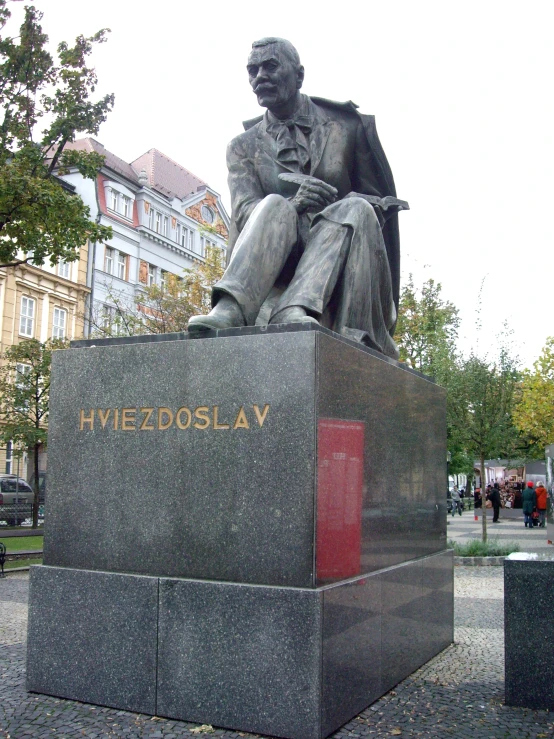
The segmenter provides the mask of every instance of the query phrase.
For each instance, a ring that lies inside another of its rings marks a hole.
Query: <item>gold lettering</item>
[[[229,424],[219,424],[218,421],[218,413],[219,407],[217,406],[213,406],[213,428],[216,429],[228,429],[230,428]]]
[[[244,428],[249,429],[249,424],[245,414],[244,408],[245,407],[241,406],[236,418],[235,422],[232,429]]]
[[[182,429],[186,429],[190,426],[192,415],[190,410],[186,407],[181,407],[176,414],[175,421],[178,428]],[[181,414],[186,413],[187,419],[184,424],[181,420]]]
[[[114,409],[114,418],[113,429],[116,430],[118,429],[119,417],[119,409],[115,408],[117,409]]]
[[[107,409],[106,411],[99,409],[97,411],[101,425],[102,429],[104,429],[106,425],[109,418],[110,412],[111,414],[111,409]]]
[[[121,429],[124,431],[136,431],[136,408],[122,408],[122,422]]]
[[[155,430],[153,425],[147,425],[152,415],[154,408],[145,407],[140,409],[141,413],[146,414],[143,420],[139,429],[140,431],[149,430]]]
[[[84,416],[84,411],[82,408],[80,411],[80,431],[84,430],[84,425],[88,423],[90,426],[90,430],[93,430],[94,422],[94,411],[92,408],[90,411],[90,416]]]
[[[270,407],[269,404],[265,404],[262,412],[260,412],[258,405],[252,405],[258,422],[260,427],[262,427]]]
[[[171,427],[174,419],[172,411],[168,408],[164,407],[160,407],[158,410],[158,430],[165,430]],[[165,423],[162,419],[164,415],[169,419]]]
[[[196,428],[201,429],[207,429],[210,425],[209,408],[206,406],[201,406],[196,408],[194,412],[194,416],[204,423],[198,423],[196,422],[192,425]]]

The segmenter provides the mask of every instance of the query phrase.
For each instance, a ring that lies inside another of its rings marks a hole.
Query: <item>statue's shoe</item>
[[[318,324],[320,323],[315,317],[308,315],[305,309],[300,306],[291,306],[280,311],[270,319],[270,324],[284,324],[304,322],[312,322]]]
[[[208,315],[199,315],[191,317],[187,327],[190,334],[197,334],[207,330],[214,330],[238,327],[245,325],[245,321],[241,310],[238,304],[231,298],[223,297],[217,304]]]

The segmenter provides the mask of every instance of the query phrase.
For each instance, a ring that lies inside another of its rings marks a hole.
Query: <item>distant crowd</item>
[[[548,499],[547,489],[541,481],[537,482],[536,486],[530,481],[526,483],[513,483],[509,485],[496,482],[487,486],[485,492],[486,508],[493,508],[493,523],[499,523],[499,513],[501,508],[514,508],[521,509],[524,516],[524,526],[530,528],[534,526],[545,527]],[[452,506],[451,511],[453,516],[457,511],[461,515],[465,493],[464,489],[458,490],[454,488],[452,492]],[[483,500],[481,489],[477,487],[474,492],[474,509],[482,508]]]
[[[486,487],[485,494],[486,506],[494,510],[492,523],[498,523],[500,508],[520,508],[523,514],[525,527],[539,526],[543,529],[546,525],[546,511],[548,504],[548,494],[546,488],[542,482],[538,482],[536,488],[533,482],[529,481],[528,483],[511,483],[509,487],[496,482]],[[473,495],[475,508],[483,508],[483,499],[480,488],[476,488]]]

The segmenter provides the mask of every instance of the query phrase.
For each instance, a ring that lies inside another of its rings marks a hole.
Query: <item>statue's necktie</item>
[[[275,139],[278,149],[277,160],[291,170],[305,173],[309,171],[310,157],[308,137],[313,127],[313,116],[299,115],[291,119],[274,121],[268,124],[266,132]]]

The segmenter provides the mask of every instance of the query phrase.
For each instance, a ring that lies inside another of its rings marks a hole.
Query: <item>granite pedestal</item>
[[[508,705],[540,709],[554,710],[554,621],[551,616],[554,611],[554,552],[545,554],[527,553],[514,553],[504,560],[505,678],[505,700]]]
[[[281,328],[232,330],[192,341],[183,336],[88,343],[54,354],[49,435],[49,485],[43,566],[32,570],[29,625],[28,690],[138,711],[296,739],[325,737],[453,641],[452,553],[446,551],[445,392],[419,374],[319,327],[308,325],[285,331]]]

